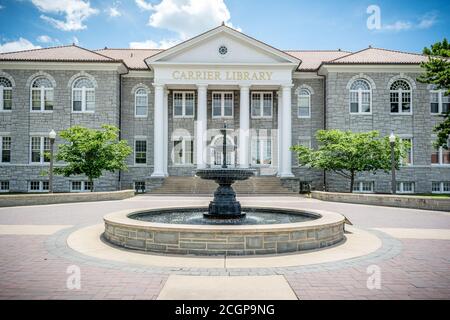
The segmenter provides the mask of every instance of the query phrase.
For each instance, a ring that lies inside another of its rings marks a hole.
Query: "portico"
[[[242,168],[263,164],[270,165],[276,174],[282,177],[292,177],[290,147],[292,143],[291,130],[291,106],[292,74],[299,64],[300,60],[225,26],[221,26],[206,33],[146,59],[147,64],[154,72],[154,169],[151,177],[162,178],[168,176],[168,159],[179,150],[185,159],[187,153],[195,162],[196,168],[200,169],[212,165],[209,151],[213,133],[224,122],[230,122],[236,138],[237,149],[233,163]],[[172,110],[177,121],[194,121],[193,145],[180,144],[182,149],[171,152],[168,147],[168,140],[172,133],[168,131],[169,114]],[[251,132],[257,130],[254,123],[261,123],[261,129],[269,132],[265,138],[271,142],[260,143],[260,138],[253,139]],[[270,157],[270,160],[262,161],[262,157]],[[273,112],[275,104],[278,112]]]

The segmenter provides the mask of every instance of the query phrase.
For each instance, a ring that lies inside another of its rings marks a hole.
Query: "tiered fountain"
[[[212,168],[197,170],[196,174],[203,179],[213,180],[219,185],[208,208],[190,207],[186,206],[140,210],[128,210],[110,214],[104,217],[105,225],[104,238],[111,243],[126,248],[168,254],[197,255],[239,255],[276,254],[322,248],[336,244],[344,240],[344,217],[340,214],[315,210],[301,210],[289,208],[269,207],[241,207],[232,186],[235,181],[248,179],[254,174],[252,169],[228,168],[227,162],[226,125],[223,130],[223,168]]]

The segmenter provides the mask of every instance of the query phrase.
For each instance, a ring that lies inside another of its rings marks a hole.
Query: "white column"
[[[291,170],[292,164],[291,153],[290,148],[292,144],[292,134],[291,129],[292,125],[291,121],[291,92],[292,84],[288,85],[282,85],[282,115],[281,138],[282,142],[281,151],[282,156],[280,177],[294,177]]]
[[[165,176],[168,176],[168,134],[169,136],[168,127],[168,100],[169,90],[165,90],[164,93],[164,120],[163,122],[164,128],[164,172]]]
[[[196,146],[196,152],[197,168],[201,169],[206,167],[206,151],[207,119],[207,84],[197,84],[198,92],[198,98],[197,121]]]
[[[161,177],[165,177],[164,162],[164,85],[154,83],[155,90],[154,117],[154,170],[151,176],[160,178]]]
[[[242,168],[249,168],[249,144],[250,126],[249,117],[250,119],[249,96],[249,86],[240,86],[240,119],[239,142],[239,166]]]
[[[283,150],[282,145],[283,142],[281,138],[282,122],[282,92],[280,89],[277,93],[278,100],[277,107],[277,124],[278,122],[277,137],[278,144],[277,151],[277,162],[278,168],[277,175],[280,176],[281,171],[282,155],[281,150]]]

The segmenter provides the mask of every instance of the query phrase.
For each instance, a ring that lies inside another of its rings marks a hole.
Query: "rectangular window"
[[[194,92],[173,92],[173,109],[174,117],[187,117],[189,118],[194,117],[195,101],[195,96]]]
[[[273,96],[271,92],[252,92],[251,97],[251,110],[252,118],[272,118],[273,102]]]
[[[431,155],[431,164],[434,165],[450,165],[450,150],[445,149],[441,147],[437,149],[435,147]]]
[[[409,147],[406,151],[405,157],[402,161],[402,165],[408,166],[413,164],[413,139],[411,138],[401,138],[401,140],[409,143]]]
[[[439,112],[439,92],[431,92],[430,95],[430,100],[431,100],[430,104],[430,108],[431,108],[430,112],[434,114],[438,114]]]
[[[449,95],[445,95],[446,91],[447,90],[432,90],[434,91],[430,91],[430,111],[432,114],[436,114],[447,113],[450,109],[450,97]]]
[[[52,111],[53,109],[53,98],[54,92],[53,94],[53,89],[49,90],[45,90],[44,93],[44,110],[47,111]]]
[[[358,113],[359,111],[359,103],[358,92],[353,91],[351,92],[350,93],[350,112],[353,113]]]
[[[10,163],[11,161],[11,137],[1,137],[0,143],[1,161],[3,163]]]
[[[450,194],[450,181],[443,181],[439,182],[432,182],[432,193],[437,193]]]
[[[233,116],[233,110],[234,108],[233,104],[234,102],[233,97],[233,93],[231,92],[213,92],[212,95],[212,117],[215,118],[225,117],[226,118],[232,118]]]
[[[145,192],[146,190],[146,186],[145,181],[135,181],[134,183],[134,187],[136,192]]]
[[[86,192],[91,191],[92,188],[92,184],[88,181],[71,181],[71,192]]]
[[[147,116],[148,104],[148,96],[146,92],[144,93],[136,93],[135,96],[135,116],[140,117],[145,117]]]
[[[353,191],[355,192],[362,193],[372,193],[374,189],[374,182],[372,181],[362,181],[358,182],[355,182],[353,187]]]
[[[77,112],[81,112],[82,110],[82,94],[83,94],[82,90],[74,90],[73,93],[73,111]]]
[[[253,165],[257,165],[268,166],[272,164],[272,142],[270,137],[252,137],[251,153],[252,157],[251,162]]]
[[[2,99],[0,101],[0,110],[6,110],[8,111],[12,109],[12,89],[8,89],[4,88],[3,89],[2,91],[0,87],[0,99],[2,95]]]
[[[397,92],[392,92],[390,93],[391,109],[391,113],[398,113],[399,111],[399,93]]]
[[[8,192],[10,189],[10,185],[9,181],[0,181],[0,192]]]
[[[29,184],[29,190],[32,192],[45,192],[49,190],[49,181],[40,181],[36,180],[34,181],[30,181]]]
[[[49,158],[50,146],[50,139],[47,137],[31,137],[31,163],[47,163],[51,160]]]
[[[193,141],[188,139],[183,139],[181,140],[177,140],[173,141],[173,161],[175,165],[188,165],[193,164]]]
[[[39,90],[33,90],[31,91],[32,95],[32,110],[35,111],[40,111],[41,109],[41,91]]]
[[[308,95],[298,96],[298,117],[303,118],[309,118],[310,116],[310,96]]]
[[[138,164],[146,164],[147,152],[147,141],[145,140],[136,140],[135,143],[135,163]]]
[[[95,110],[95,89],[90,88],[86,88],[82,87],[84,88],[74,88],[73,91],[73,100],[72,111],[75,112],[94,112]]]
[[[397,182],[397,192],[400,193],[414,193],[415,182]]]

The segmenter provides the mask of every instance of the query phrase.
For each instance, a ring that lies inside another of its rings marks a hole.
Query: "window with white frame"
[[[0,180],[0,192],[9,192],[10,188],[10,182],[6,180],[2,180],[1,182]]]
[[[298,95],[298,117],[301,118],[310,118],[311,116],[311,94],[309,90],[307,89],[300,89]]]
[[[175,91],[173,93],[173,113],[175,118],[187,117],[188,118],[194,117],[195,96],[195,92]]]
[[[145,140],[136,140],[135,143],[135,164],[146,164],[147,162],[147,141]]]
[[[10,111],[12,108],[12,84],[10,80],[4,77],[0,77],[0,111]]]
[[[188,165],[193,164],[193,140],[186,138],[181,138],[173,141],[173,163],[176,165]]]
[[[4,137],[0,137],[0,162],[5,163],[10,163],[11,161],[11,137],[3,136]]]
[[[35,180],[29,182],[29,191],[34,192],[44,192],[49,191],[49,181],[45,181]]]
[[[251,143],[251,161],[252,165],[256,165],[267,166],[272,164],[272,141],[270,137],[253,136]]]
[[[77,180],[69,182],[71,183],[70,187],[71,192],[84,192],[91,191],[92,189],[92,182],[88,181],[80,181]]]
[[[369,82],[364,79],[356,79],[352,84],[350,88],[350,113],[356,113],[354,114],[363,113],[361,114],[367,113],[371,113],[372,94],[372,90]]]
[[[251,112],[252,118],[272,118],[273,102],[273,96],[272,92],[251,92]]]
[[[443,147],[436,148],[435,149],[433,145],[433,151],[431,155],[431,164],[434,165],[450,165],[450,150],[442,148]]]
[[[233,100],[234,102],[233,96],[233,92],[213,92],[212,95],[212,117],[214,118],[218,118],[222,117],[227,118],[232,118],[233,116]]]
[[[393,82],[390,88],[390,99],[391,113],[408,113],[408,114],[412,113],[411,102],[411,85],[406,81],[401,79]]]
[[[135,116],[138,117],[147,117],[148,111],[148,93],[146,89],[144,88],[140,88],[136,90],[135,95]]]
[[[450,181],[433,181],[432,184],[432,193],[437,193],[450,194]]]
[[[408,166],[413,164],[413,138],[400,138],[401,141],[407,142],[409,146],[407,150],[405,150],[405,157],[402,159],[401,164],[404,166]]]
[[[44,77],[38,77],[32,82],[31,87],[31,111],[53,111],[53,103],[54,91],[53,86],[50,80]]]
[[[137,192],[145,192],[146,190],[146,185],[145,181],[135,181],[134,184],[134,188],[136,191]]]
[[[73,85],[72,92],[72,112],[95,112],[95,89],[94,85],[91,80],[85,77],[83,77],[76,80]]]
[[[430,92],[430,110],[431,114],[439,114],[446,113],[450,111],[450,95],[446,95],[444,94],[448,91],[443,89],[439,90],[433,88]]]
[[[396,191],[398,193],[414,193],[415,191],[415,183],[413,182],[397,182]]]
[[[30,162],[33,163],[41,163],[39,164],[47,163],[51,160],[49,159],[50,145],[50,139],[47,137],[44,137],[34,136],[30,138]]]
[[[374,182],[372,181],[358,181],[360,182],[355,182],[353,188],[353,192],[366,193],[372,193],[374,190]]]

